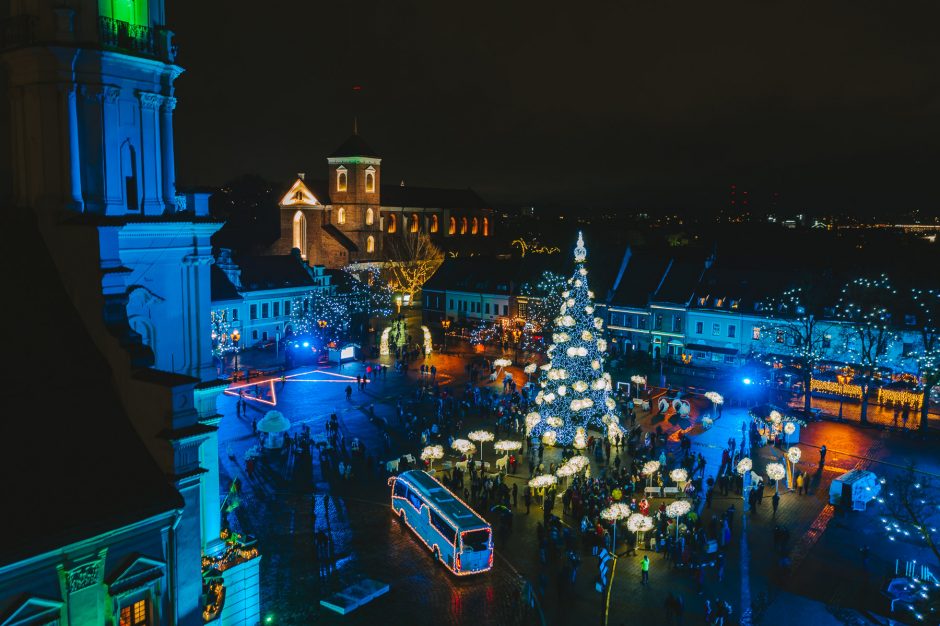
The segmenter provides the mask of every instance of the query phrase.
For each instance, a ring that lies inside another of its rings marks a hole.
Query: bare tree
[[[940,293],[935,290],[912,289],[911,295],[916,307],[916,318],[920,340],[919,352],[917,358],[919,372],[923,387],[923,397],[921,406],[920,429],[924,433],[928,427],[929,407],[931,391],[940,381],[940,317]]]
[[[443,261],[443,254],[426,233],[403,233],[398,237],[386,237],[385,246],[389,259],[385,264],[383,271],[386,280],[391,289],[413,297],[439,268]]]
[[[876,279],[859,278],[849,282],[843,289],[836,313],[848,332],[848,352],[853,355],[860,369],[856,378],[861,388],[861,400],[860,421],[866,424],[870,390],[882,363],[897,336],[892,326],[891,312],[887,306],[896,301],[897,295],[885,274]]]
[[[804,411],[808,412],[811,408],[811,382],[815,368],[824,356],[833,324],[822,319],[825,306],[830,302],[828,294],[820,283],[791,287],[779,297],[765,301],[762,308],[769,320],[761,326],[761,339],[767,353],[788,355],[799,368],[804,390]]]
[[[887,493],[883,492],[879,500],[884,502],[885,511],[894,523],[885,525],[891,537],[901,535],[909,536],[912,530],[924,541],[940,564],[940,536],[937,532],[938,513],[937,502],[940,492],[929,476],[918,471],[915,464],[911,462],[905,468],[886,479],[885,486]]]

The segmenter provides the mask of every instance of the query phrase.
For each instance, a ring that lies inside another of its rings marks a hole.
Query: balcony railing
[[[156,58],[170,62],[174,61],[176,54],[176,48],[172,41],[173,32],[163,28],[153,28],[101,16],[99,20],[99,32],[102,47],[109,49],[141,56]]]
[[[0,50],[4,50],[31,45],[35,42],[35,27],[36,17],[24,14],[11,17],[0,20]]]

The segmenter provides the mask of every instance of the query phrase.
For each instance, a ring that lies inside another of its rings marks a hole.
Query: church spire
[[[354,116],[353,131],[353,135],[359,136],[358,135],[358,120],[357,116]]]

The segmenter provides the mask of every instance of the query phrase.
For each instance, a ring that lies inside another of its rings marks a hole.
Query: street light
[[[441,320],[441,324],[443,332],[442,351],[446,353],[446,339],[447,333],[452,323],[450,319],[445,317]]]
[[[839,389],[839,409],[838,418],[842,422],[843,416],[844,388],[846,384],[850,383],[851,377],[844,373],[839,373],[841,374],[837,374],[837,380],[840,386]]]
[[[238,329],[234,329],[231,334],[231,336],[235,350],[235,355],[234,368],[235,376],[237,379],[238,365],[238,345],[241,337],[241,333]]]

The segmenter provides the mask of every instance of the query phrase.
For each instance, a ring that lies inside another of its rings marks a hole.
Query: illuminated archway
[[[393,233],[397,232],[397,213],[390,213],[388,216],[389,221],[388,228],[388,233]]]
[[[487,217],[483,217],[483,235],[484,237],[489,236],[489,221]]]
[[[337,211],[337,224],[345,224],[346,220],[346,215],[344,207],[339,207]]]
[[[461,223],[460,234],[464,236],[467,232],[468,228],[468,221],[466,217],[462,217],[461,219]]]
[[[372,208],[368,208],[366,212],[365,221],[366,225],[372,225],[374,222],[374,211]]]
[[[477,235],[479,231],[479,222],[477,217],[473,217],[472,220],[471,234],[473,235]]]
[[[419,219],[417,213],[412,213],[410,220],[410,232],[415,233],[419,232]]]
[[[456,219],[455,217],[451,217],[449,218],[449,222],[448,235],[452,235],[456,234]]]
[[[293,217],[292,240],[292,247],[299,249],[302,258],[306,260],[307,255],[306,236],[306,220],[302,211],[297,211]]]
[[[370,235],[367,239],[367,244],[366,248],[368,253],[373,253],[375,249],[375,241],[374,237]]]
[[[433,233],[437,233],[439,229],[439,220],[437,215],[433,214],[430,218],[429,232]]]

